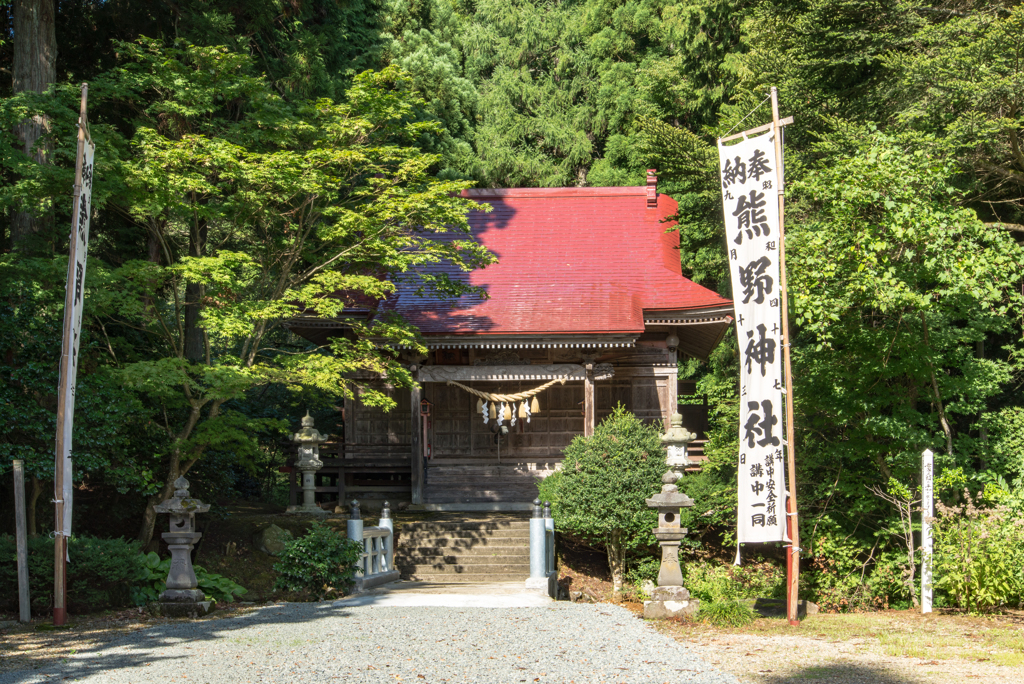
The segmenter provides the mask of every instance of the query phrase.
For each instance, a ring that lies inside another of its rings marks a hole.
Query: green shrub
[[[565,450],[562,469],[539,483],[541,498],[552,501],[552,512],[559,532],[607,553],[615,591],[622,591],[626,558],[650,554],[657,543],[652,531],[657,525],[657,512],[647,507],[645,500],[661,490],[661,478],[668,469],[658,427],[644,423],[619,405],[597,428],[591,437],[577,436]]]
[[[363,551],[363,545],[343,537],[321,522],[313,523],[307,534],[290,542],[280,556],[279,562],[274,565],[274,569],[279,575],[274,588],[300,592],[308,592],[318,599],[342,594],[352,582]]]
[[[765,561],[748,563],[742,566],[735,566],[704,562],[684,564],[685,575],[684,584],[694,597],[709,603],[734,599],[785,598],[785,570]]]
[[[757,616],[751,605],[742,600],[734,599],[720,599],[722,600],[711,601],[706,603],[702,601],[698,614],[698,620],[720,627],[742,627],[754,621]]]
[[[140,575],[137,582],[132,589],[132,598],[136,606],[158,601],[160,595],[166,588],[166,583],[171,561],[170,557],[162,560],[156,553],[151,552],[142,556]],[[237,597],[247,593],[247,589],[226,577],[206,571],[202,566],[194,565],[194,570],[197,578],[198,588],[202,590],[206,598],[221,602],[232,602]]]
[[[940,503],[936,507],[937,516],[933,524],[934,554],[933,587],[943,594],[943,605],[958,607],[972,612],[982,612],[1020,601],[1024,592],[1024,579],[1021,572],[1024,567],[1024,520],[1010,508],[1001,504],[987,509],[976,506],[969,493],[964,491],[965,504],[948,508]]]
[[[656,582],[660,569],[660,557],[648,556],[643,556],[630,561],[629,568],[626,573],[626,578],[629,583],[638,587],[646,581]]]
[[[71,559],[67,566],[68,612],[79,613],[132,605],[132,588],[137,584],[142,571],[142,562],[137,543],[118,539],[103,539],[88,537],[73,537],[69,539],[68,552]],[[33,611],[42,614],[52,606],[54,547],[53,539],[43,536],[28,539],[28,564]],[[17,554],[15,537],[0,534],[0,609],[17,611]]]

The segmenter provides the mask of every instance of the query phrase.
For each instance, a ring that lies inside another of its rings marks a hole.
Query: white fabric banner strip
[[[71,313],[72,325],[68,364],[68,380],[64,399],[63,446],[62,460],[64,473],[63,482],[63,491],[55,493],[64,501],[62,532],[65,536],[71,536],[73,483],[72,462],[72,437],[74,418],[74,401],[84,302],[84,290],[91,211],[91,194],[93,177],[95,145],[88,140],[84,146],[81,191],[73,218],[71,239],[74,243],[73,260],[69,262],[68,287],[74,287]]]
[[[779,216],[774,130],[764,134],[726,145],[719,142],[720,167],[726,235],[741,362],[740,433],[738,472],[738,542],[782,542],[786,531],[783,441],[782,361],[778,250]]]

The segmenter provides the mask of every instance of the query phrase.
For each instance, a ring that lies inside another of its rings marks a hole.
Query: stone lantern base
[[[203,617],[212,611],[212,602],[204,600],[195,600],[191,598],[184,599],[180,601],[166,600],[162,594],[159,604],[159,614],[164,617],[185,618],[194,618]],[[199,597],[203,599],[203,591],[198,591]]]
[[[699,599],[692,599],[687,589],[680,586],[656,587],[652,593],[652,600],[644,602],[644,619],[664,619],[669,618],[694,619],[699,609]]]

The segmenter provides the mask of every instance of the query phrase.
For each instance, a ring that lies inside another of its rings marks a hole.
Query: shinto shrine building
[[[388,388],[398,407],[386,413],[355,401],[345,402],[344,442],[321,449],[323,486],[318,488],[328,500],[388,498],[436,510],[517,510],[536,496],[536,481],[556,469],[565,446],[578,434],[587,434],[620,402],[640,418],[661,424],[677,409],[677,360],[681,354],[706,359],[732,322],[732,302],[682,276],[678,235],[665,220],[676,213],[678,203],[657,191],[657,179],[650,173],[646,187],[468,190],[464,195],[493,207],[492,212],[472,211],[469,218],[473,236],[497,256],[499,262],[467,274],[451,273],[485,290],[489,297],[465,296],[453,303],[416,295],[412,288],[402,288],[384,304],[420,328],[430,354],[401,351],[421,387],[411,391]],[[340,332],[341,323],[295,321],[293,331],[319,342]],[[700,432],[699,413],[684,414],[684,426]],[[523,395],[554,382],[534,396]],[[520,398],[502,402],[494,396]]]

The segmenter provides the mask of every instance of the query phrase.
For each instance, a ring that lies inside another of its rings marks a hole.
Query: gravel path
[[[622,608],[606,604],[590,605],[558,602],[545,607],[509,608],[319,604],[270,605],[230,619],[169,622],[134,632],[103,646],[70,654],[64,663],[35,671],[13,670],[0,674],[0,684],[24,684],[64,679],[115,684],[174,681],[200,684],[292,682],[448,683],[513,684],[528,683],[661,683],[737,684],[738,680],[707,665],[686,646],[660,634]]]

